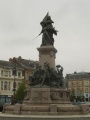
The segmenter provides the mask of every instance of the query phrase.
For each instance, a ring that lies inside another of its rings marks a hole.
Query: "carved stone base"
[[[51,102],[50,95],[50,88],[31,88],[31,91],[30,98],[31,99],[27,100],[26,104],[39,104],[50,103]],[[24,103],[25,103],[25,102],[24,101]]]
[[[88,114],[89,112],[89,105],[72,105],[69,100],[69,91],[61,88],[62,89],[56,88],[31,88],[31,90],[30,90],[28,95],[30,95],[30,97],[26,97],[29,99],[25,99],[22,104],[15,104],[14,106],[8,105],[4,105],[3,110],[4,113],[18,114],[33,115],[67,115],[74,114],[72,115],[81,114]]]
[[[40,64],[42,68],[44,68],[44,64],[45,62],[49,63],[50,67],[54,69],[55,69],[55,61],[57,50],[53,47],[55,46],[42,46],[39,48],[36,49],[39,51],[39,64]]]
[[[42,104],[70,104],[71,102],[70,101],[69,94],[70,96],[70,91],[66,90],[62,88],[45,88],[41,87],[43,88],[31,88],[30,92],[29,90],[27,94],[27,95],[24,100],[23,103],[26,104],[39,104],[37,103]],[[30,99],[25,99],[28,98]]]

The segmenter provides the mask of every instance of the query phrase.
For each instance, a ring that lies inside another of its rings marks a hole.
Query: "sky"
[[[9,58],[17,57],[21,56],[24,59],[28,59],[38,61],[39,59],[37,48],[40,47],[42,40],[42,35],[41,35],[34,40],[32,39],[34,38],[40,33],[42,28],[41,27],[40,23],[43,19],[45,15],[49,12],[49,14],[54,22],[53,27],[54,25],[55,29],[59,31],[57,35],[58,36],[54,36],[54,40],[55,40],[54,46],[58,51],[56,55],[56,65],[60,64],[64,69],[64,75],[72,73],[75,71],[78,72],[90,72],[90,0],[0,0],[0,60],[4,60],[8,62]]]

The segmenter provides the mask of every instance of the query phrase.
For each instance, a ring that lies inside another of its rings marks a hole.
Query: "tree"
[[[16,102],[20,102],[20,104],[23,100],[25,95],[25,83],[21,83],[18,88],[15,95],[16,99]]]
[[[74,102],[75,99],[76,102],[80,101],[78,102],[83,102],[85,98],[84,99],[84,94],[80,91],[79,91],[75,93],[75,90],[73,89],[70,95],[70,101],[73,102]]]
[[[73,89],[70,95],[70,101],[73,102],[74,102],[74,99],[76,99],[75,93],[74,89]]]

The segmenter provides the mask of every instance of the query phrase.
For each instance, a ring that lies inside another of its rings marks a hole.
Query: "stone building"
[[[90,101],[90,73],[86,72],[78,72],[80,73],[75,72],[72,74],[67,74],[66,76],[67,84],[67,88],[72,90],[71,91],[71,92],[74,91],[77,98],[78,95],[79,96],[83,96],[84,94],[85,100],[86,101]]]
[[[14,90],[14,85],[15,85],[15,89],[16,91],[19,85],[24,79],[24,77],[22,73],[23,70],[20,66],[16,65],[17,69],[16,72],[16,76],[14,76],[13,71],[14,65],[7,61],[0,60],[0,103],[6,103],[4,102],[9,103],[13,102],[12,101],[12,98],[14,93],[13,88]],[[14,82],[15,79],[15,83]]]
[[[12,98],[14,95],[14,88],[15,90],[16,91],[21,82],[24,82],[27,88],[27,86],[29,81],[29,77],[32,72],[35,68],[38,63],[37,61],[34,61],[23,59],[19,56],[18,58],[14,57],[9,59],[9,61],[6,61],[0,60],[0,103],[12,103]],[[16,75],[14,75],[14,70],[16,70]]]
[[[16,64],[20,66],[23,70],[24,80],[26,87],[28,85],[29,79],[30,74],[31,74],[36,67],[36,66],[38,63],[38,61],[36,61],[24,59],[20,56],[18,58],[14,57],[9,59],[9,62],[13,63],[11,64]]]

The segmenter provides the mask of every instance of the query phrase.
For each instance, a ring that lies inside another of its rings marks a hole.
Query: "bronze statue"
[[[63,68],[59,65],[55,66],[57,67],[57,70],[52,69],[49,64],[50,63],[46,62],[44,64],[44,68],[42,69],[40,65],[39,67],[38,63],[35,70],[29,78],[30,82],[30,84],[28,85],[35,87],[42,87],[46,86],[51,87],[57,87],[55,88],[60,87],[64,86],[63,85]],[[57,31],[58,33],[57,29],[56,31],[52,24],[53,23],[55,23],[51,20],[51,16],[50,18],[49,13],[47,13],[47,14],[44,18],[40,24],[41,24],[42,28],[42,30],[40,34],[39,35],[43,34],[42,35],[42,42],[41,46],[46,46],[55,44],[54,43],[54,41],[53,34],[57,35]]]
[[[53,34],[57,35],[57,31],[58,33],[57,29],[56,31],[52,24],[53,23],[55,23],[51,20],[51,16],[50,18],[49,13],[47,13],[47,14],[44,18],[40,24],[41,24],[42,28],[42,30],[40,34],[38,35],[43,34],[42,37],[42,42],[41,46],[52,45],[54,44],[54,41]]]
[[[42,68],[40,66],[36,68],[37,69],[33,72],[32,77],[31,75],[29,79],[30,81],[30,86],[39,87],[47,86],[50,87],[62,87],[63,85],[63,79],[62,68],[60,65],[61,69],[60,68],[59,72],[57,68],[57,71],[56,71],[51,68],[50,67],[48,63],[46,63],[48,62],[44,63],[44,69],[40,69]]]

